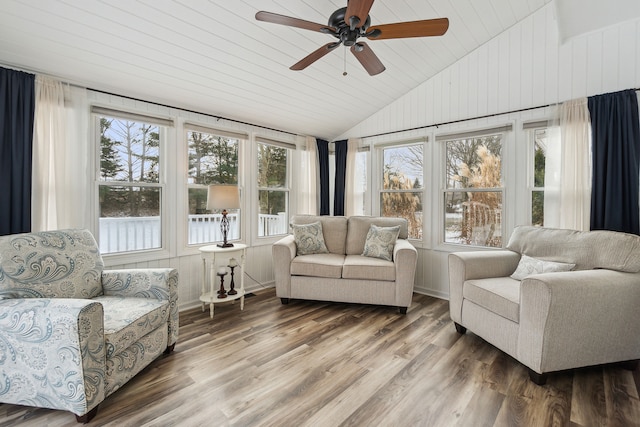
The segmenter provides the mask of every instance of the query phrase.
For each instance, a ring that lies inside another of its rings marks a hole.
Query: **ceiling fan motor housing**
[[[365,34],[371,23],[371,19],[369,15],[363,25],[356,27],[352,30],[349,24],[345,21],[345,17],[347,8],[343,7],[333,12],[328,21],[328,26],[337,29],[335,36],[340,39],[345,46],[352,46],[356,44],[357,39]]]

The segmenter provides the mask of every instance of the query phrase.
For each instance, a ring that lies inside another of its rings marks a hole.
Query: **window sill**
[[[113,253],[101,254],[106,268],[110,268],[132,264],[151,262],[159,262],[170,259],[171,255],[168,250],[159,248],[161,249],[153,249],[141,251],[137,251]],[[140,265],[135,267],[140,268]]]

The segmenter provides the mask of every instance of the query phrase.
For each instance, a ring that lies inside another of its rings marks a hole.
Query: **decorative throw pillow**
[[[362,255],[364,256],[380,258],[385,260],[392,261],[393,251],[396,240],[399,234],[400,226],[386,227],[378,227],[372,224],[367,235]]]
[[[298,255],[305,255],[323,253],[327,253],[329,252],[326,246],[323,235],[322,225],[319,221],[313,223],[301,225],[291,224]]]
[[[575,264],[541,260],[524,255],[522,255],[516,270],[510,277],[517,280],[523,280],[530,275],[543,273],[571,271],[575,266]]]

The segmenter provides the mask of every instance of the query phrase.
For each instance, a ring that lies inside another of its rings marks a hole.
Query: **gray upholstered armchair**
[[[526,226],[515,228],[506,250],[454,253],[449,255],[450,315],[459,333],[464,333],[468,329],[519,361],[528,368],[531,379],[538,384],[544,384],[547,373],[581,367],[624,361],[626,366],[634,368],[640,358],[640,317],[638,311],[640,300],[640,236],[610,231],[593,231],[587,232]]]
[[[105,271],[95,239],[88,230],[61,230],[56,231],[20,234],[0,237],[0,402],[71,411],[75,414],[79,422],[88,422],[97,412],[98,404],[164,352],[171,352],[178,338],[177,270],[168,268]]]

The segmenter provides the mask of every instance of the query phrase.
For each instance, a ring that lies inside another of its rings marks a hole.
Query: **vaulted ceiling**
[[[303,71],[291,71],[289,67],[333,38],[322,33],[256,21],[255,13],[263,10],[323,24],[336,9],[346,6],[347,0],[1,0],[0,5],[0,65],[51,75],[68,82],[100,90],[295,133],[333,139],[552,0],[376,0],[370,12],[372,25],[445,17],[450,21],[449,31],[442,37],[382,40],[367,42],[386,67],[386,72],[370,77],[352,54],[341,46]]]

